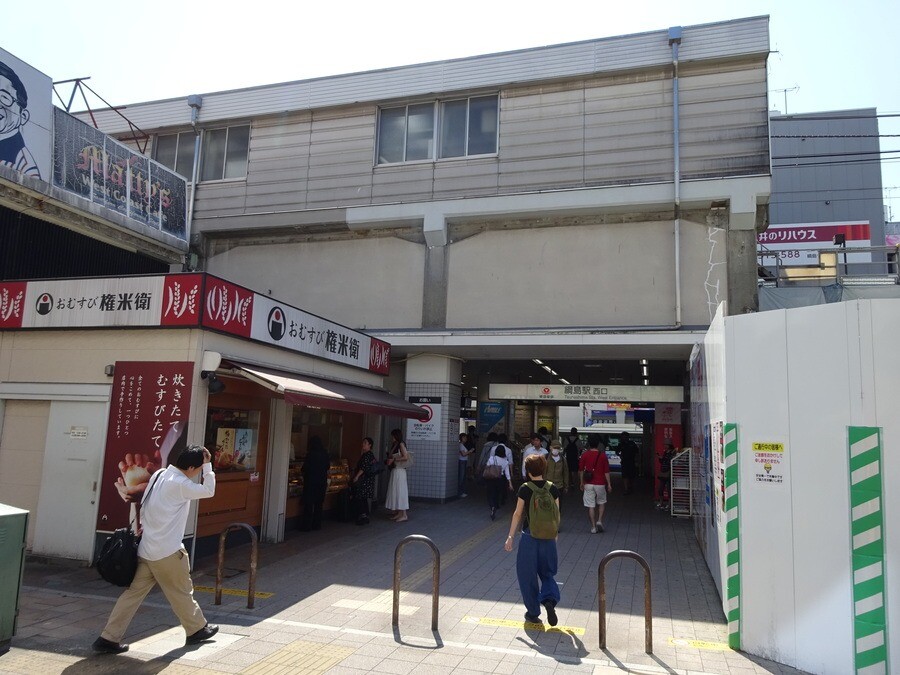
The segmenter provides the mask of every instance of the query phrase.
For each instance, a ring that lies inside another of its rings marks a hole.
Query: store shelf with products
[[[328,485],[323,509],[327,511],[335,507],[335,495],[349,488],[350,478],[350,471],[347,459],[340,459],[332,461],[328,473]],[[288,473],[288,496],[285,511],[285,518],[293,518],[299,516],[302,512],[303,477],[302,473],[303,461],[290,462]]]

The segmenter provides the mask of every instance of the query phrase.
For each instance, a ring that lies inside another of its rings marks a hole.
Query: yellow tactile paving
[[[335,646],[321,643],[298,640],[289,644],[253,665],[241,671],[245,675],[273,675],[314,674],[323,673],[336,665],[355,652],[354,648]]]
[[[677,647],[687,647],[710,651],[732,651],[728,644],[719,642],[697,640],[676,638],[669,638],[668,644]]]
[[[247,597],[249,592],[247,590],[224,588],[222,590],[223,595]],[[256,591],[254,595],[255,598],[264,599],[268,599],[274,596],[274,593],[270,592]],[[194,586],[194,591],[197,591],[207,593],[215,593],[215,587],[199,586]]]
[[[585,629],[581,627],[564,626],[560,625],[554,627],[541,623],[533,623],[513,620],[482,617],[465,616],[462,622],[475,624],[492,626],[516,628],[531,630],[539,630],[545,632],[554,632],[578,635],[585,635]]]

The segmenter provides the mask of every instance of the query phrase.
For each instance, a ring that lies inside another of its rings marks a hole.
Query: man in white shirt
[[[194,599],[188,554],[182,543],[191,501],[214,496],[216,482],[209,452],[201,446],[193,445],[182,451],[173,464],[153,475],[144,494],[140,510],[141,538],[138,550],[138,565],[134,580],[119,598],[100,637],[93,644],[93,650],[104,653],[123,653],[129,646],[120,642],[139,606],[155,584],[159,584],[186,632],[186,644],[196,644],[212,638],[218,631],[218,626],[208,624],[198,604]],[[198,476],[202,476],[202,483],[193,482]]]
[[[534,454],[544,456],[548,456],[548,450],[543,447],[543,439],[539,433],[534,433],[531,437],[531,445],[526,447],[523,451],[522,460],[522,475],[523,479],[527,479],[525,468],[525,461],[527,457]]]

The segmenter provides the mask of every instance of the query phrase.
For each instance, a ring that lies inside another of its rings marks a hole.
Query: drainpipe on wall
[[[674,234],[675,300],[675,321],[676,327],[680,328],[682,324],[682,299],[680,250],[681,246],[680,235],[680,156],[679,115],[679,80],[678,76],[679,48],[682,38],[682,26],[670,27],[668,33],[669,43],[672,50],[673,74],[673,137],[674,171],[674,213],[675,217]]]
[[[201,133],[198,127],[199,117],[200,110],[202,106],[202,97],[199,95],[189,95],[187,101],[191,109],[191,125],[195,135],[195,144],[191,180],[192,184],[191,193],[191,197],[188,206],[186,233],[189,242],[190,242],[193,228],[193,215],[199,177],[199,165],[200,155]],[[196,255],[190,252],[188,256],[190,264],[194,262],[192,258]],[[192,269],[196,268],[195,264],[187,265]]]

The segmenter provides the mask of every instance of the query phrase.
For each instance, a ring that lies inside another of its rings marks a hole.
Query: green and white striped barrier
[[[738,482],[739,478],[738,463],[738,441],[737,424],[727,423],[724,426],[724,452],[725,474],[724,478],[725,504],[726,559],[727,573],[725,586],[727,602],[728,644],[733,649],[740,649],[740,622],[741,618],[740,607],[740,555]]]
[[[851,535],[853,582],[855,673],[870,675],[890,672],[887,647],[887,635],[884,569],[885,565],[881,433],[879,427],[848,427],[850,481]]]

